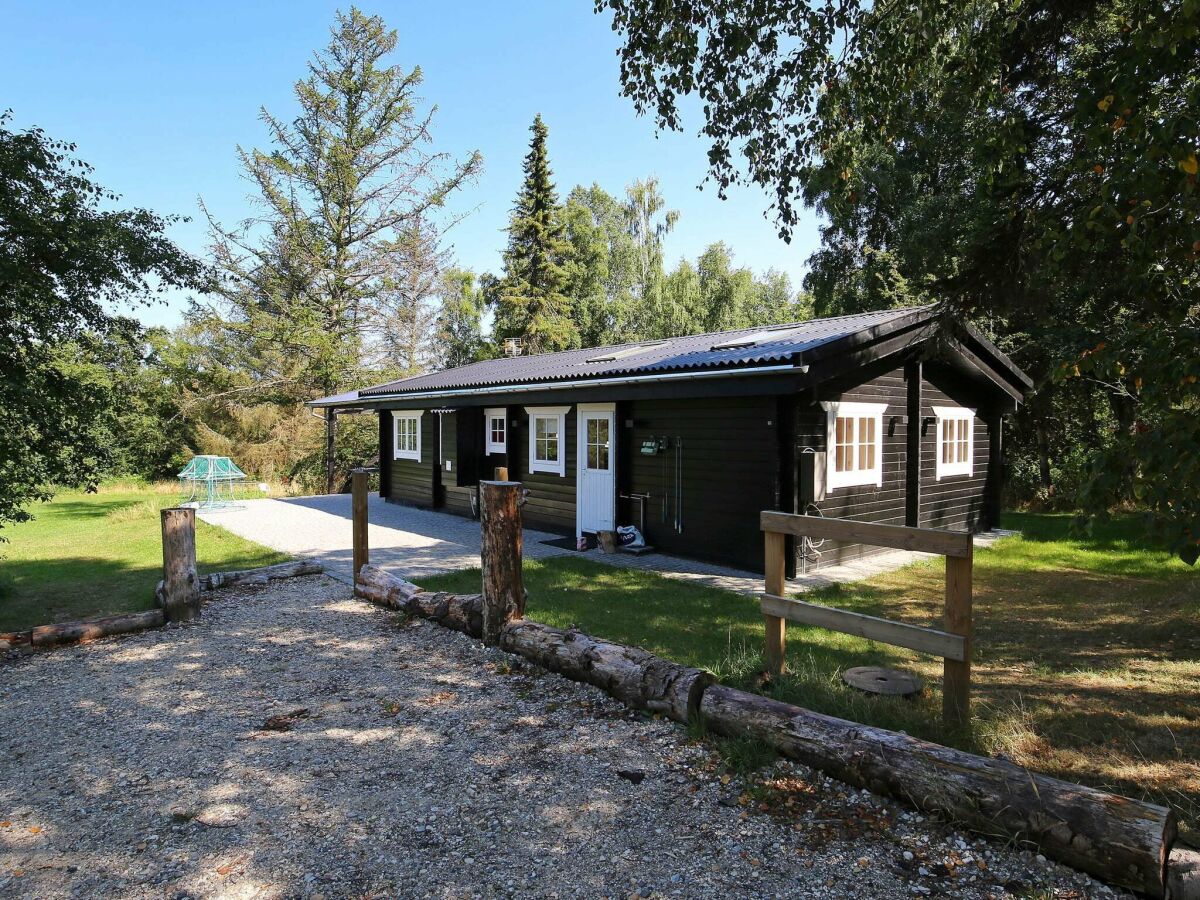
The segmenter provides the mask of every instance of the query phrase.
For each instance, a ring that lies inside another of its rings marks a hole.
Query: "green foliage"
[[[453,268],[442,274],[438,328],[438,343],[441,353],[440,364],[448,369],[486,358],[487,350],[482,331],[483,315],[486,301],[481,286],[477,286],[474,273],[468,270]]]
[[[495,314],[494,335],[497,339],[520,338],[527,353],[551,352],[580,346],[580,335],[572,316],[571,301],[564,293],[568,279],[566,264],[571,246],[564,236],[561,213],[548,159],[546,144],[548,129],[538,114],[531,128],[530,149],[523,162],[524,180],[510,218],[507,248],[504,255],[505,274],[500,286]]]
[[[123,382],[129,361],[140,353],[142,335],[135,321],[113,314],[116,307],[150,303],[166,289],[193,288],[202,283],[203,267],[172,244],[163,233],[174,220],[141,209],[112,210],[119,198],[91,181],[91,168],[74,156],[74,145],[51,139],[38,129],[13,133],[6,113],[0,115],[0,418],[0,525],[27,520],[29,501],[49,499],[54,485],[90,486],[120,462],[121,448],[114,444],[113,410],[130,392]]]
[[[1200,7],[1190,0],[1113,0],[1083,5],[1051,0],[973,4],[914,3],[902,8],[855,0],[808,6],[693,1],[647,8],[633,0],[597,0],[626,39],[620,52],[625,93],[667,127],[680,128],[680,97],[695,93],[703,102],[713,176],[722,190],[742,177],[772,190],[781,233],[789,236],[801,203],[813,204],[828,218],[809,282],[821,312],[866,309],[931,299],[1002,334],[1023,333],[1030,341],[1010,348],[1039,383],[1038,428],[1048,432],[1071,396],[1056,389],[1069,378],[1084,379],[1112,408],[1111,426],[1089,442],[1090,473],[1081,481],[1079,496],[1094,513],[1131,498],[1152,510],[1159,533],[1186,558],[1200,551],[1200,473],[1194,461],[1200,400],[1195,371],[1200,309],[1194,290],[1200,264],[1200,201],[1196,184],[1200,146]]]

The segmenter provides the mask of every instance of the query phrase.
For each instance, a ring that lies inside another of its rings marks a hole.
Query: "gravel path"
[[[320,576],[224,594],[204,609],[203,622],[0,662],[0,896],[75,897],[465,897],[524,896],[561,897],[913,897],[918,895],[1104,897],[1114,894],[1079,874],[1013,850],[962,837],[917,815],[789,764],[779,763],[756,788],[724,773],[717,755],[672,723],[633,715],[597,690],[564,680],[429,623],[411,622],[353,599],[344,584]]]

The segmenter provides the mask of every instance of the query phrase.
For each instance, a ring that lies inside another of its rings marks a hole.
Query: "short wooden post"
[[[369,475],[366,470],[359,468],[352,472],[352,576],[355,582],[355,591],[357,595],[357,581],[359,570],[369,562],[368,532],[368,497]]]
[[[969,547],[965,557],[946,556],[945,593],[945,631],[964,636],[964,659],[960,661],[944,659],[943,694],[943,716],[947,724],[959,726],[967,724],[970,720],[970,692],[972,641],[972,592],[973,548]]]
[[[764,535],[765,543],[765,587],[768,594],[784,597],[786,589],[786,535],[778,532],[765,531]],[[765,614],[766,648],[766,656],[769,673],[776,676],[780,675],[784,668],[786,645],[786,621],[781,617]]]
[[[508,481],[508,468],[504,466],[497,466],[494,470],[494,481]]]
[[[482,622],[482,639],[489,647],[498,645],[503,627],[509,622],[523,617],[525,605],[522,565],[522,530],[520,504],[521,485],[517,482],[501,481],[481,481],[480,485],[481,497],[481,514]]]
[[[191,508],[166,508],[161,511],[161,523],[163,554],[163,569],[162,602],[167,620],[173,622],[186,622],[198,618],[200,613],[200,585],[197,571],[195,537],[195,510]]]

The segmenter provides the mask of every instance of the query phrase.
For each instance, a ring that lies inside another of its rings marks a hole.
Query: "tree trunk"
[[[480,485],[482,594],[483,598],[483,642],[490,646],[499,645],[502,630],[506,624],[523,616],[525,605],[525,593],[522,568],[522,527],[520,505],[521,484],[514,482],[482,481]]]
[[[717,686],[706,689],[699,709],[709,727],[725,735],[759,738],[787,755],[844,782],[905,800],[924,810],[940,813],[981,833],[1035,842],[1047,855],[1108,882],[1138,890],[1156,897],[1163,897],[1166,856],[1177,830],[1173,813],[1166,808],[1043,776],[1001,759],[984,758],[900,734],[831,717],[727,687]]]
[[[1048,436],[1046,430],[1045,421],[1039,417],[1035,426],[1035,432],[1039,466],[1039,476],[1042,487],[1049,493],[1053,489],[1050,464]]]
[[[118,615],[77,622],[70,622],[34,627],[31,634],[31,644],[35,647],[49,647],[60,644],[89,641],[108,636],[145,630],[162,626],[165,620],[164,612],[160,608],[138,613]]]
[[[169,508],[161,510],[161,519],[164,575],[163,580],[162,603],[168,621],[183,622],[198,618],[200,613],[200,587],[197,573],[195,539],[195,510],[190,508]]]
[[[502,649],[517,654],[570,678],[600,687],[631,707],[657,712],[684,723],[694,720],[703,692],[715,680],[709,673],[665,660],[640,649],[598,639],[579,632],[562,630],[530,621],[515,621],[504,628],[501,640]]]

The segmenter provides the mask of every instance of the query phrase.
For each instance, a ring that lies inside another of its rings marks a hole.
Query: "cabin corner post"
[[[169,622],[183,622],[195,620],[200,614],[200,584],[197,570],[195,536],[195,508],[165,508],[161,512],[161,522],[163,557],[163,580],[161,588],[161,600],[166,618]]]
[[[786,586],[786,536],[783,532],[764,531],[765,551],[765,588],[767,593],[781,597],[785,596]],[[775,676],[780,675],[784,668],[786,645],[786,621],[779,616],[764,613],[766,638],[766,659],[769,672]]]
[[[964,556],[947,556],[945,560],[945,631],[964,637],[963,657],[961,661],[946,658],[944,662],[943,685],[943,718],[950,725],[963,726],[970,722],[970,692],[972,645],[973,563],[973,548],[969,546]]]
[[[480,494],[482,595],[482,640],[488,646],[499,646],[502,631],[509,622],[524,617],[525,593],[522,568],[522,546],[521,484],[517,482],[480,481]]]
[[[920,523],[921,466],[922,392],[923,367],[921,361],[912,361],[905,364],[904,373],[906,388],[906,442],[905,465],[905,525],[909,527],[918,527]]]
[[[360,570],[369,563],[368,528],[368,493],[369,477],[366,469],[358,468],[352,472],[352,575],[355,585],[355,593],[358,593],[357,583]]]

